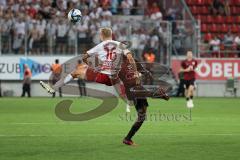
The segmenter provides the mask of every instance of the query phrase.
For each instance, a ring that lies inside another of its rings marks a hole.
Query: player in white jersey
[[[134,76],[136,76],[138,80],[139,78],[139,74],[137,71],[137,69],[134,58],[129,50],[124,48],[124,44],[117,41],[112,40],[112,30],[109,28],[101,28],[100,31],[100,38],[102,42],[93,48],[86,52],[86,53],[83,57],[83,62],[86,62],[78,66],[73,72],[62,78],[53,86],[52,87],[45,83],[41,81],[40,82],[40,83],[44,89],[46,89],[49,93],[53,94],[59,87],[61,87],[69,82],[73,79],[78,78],[84,79],[90,81],[92,81],[110,86],[114,85],[119,83],[118,73],[121,67],[122,60],[122,56],[125,55],[129,61],[130,62],[131,62],[135,70]],[[88,66],[87,59],[92,56],[96,56],[100,62],[99,68],[95,69],[94,69]]]

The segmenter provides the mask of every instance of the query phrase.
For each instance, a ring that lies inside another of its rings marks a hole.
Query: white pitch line
[[[125,134],[89,134],[73,135],[37,135],[33,134],[27,135],[10,135],[0,134],[0,137],[94,137],[103,136],[107,137],[112,136],[122,136]],[[240,132],[239,134],[196,134],[192,135],[186,134],[136,134],[139,136],[240,136]]]
[[[117,125],[126,125],[134,123],[136,121],[119,121],[121,120],[114,122],[102,122],[98,123],[94,122],[76,122],[55,122],[57,123],[51,122],[22,122],[4,123],[0,123],[0,127],[2,125]],[[156,125],[154,124],[161,124],[165,125],[167,123],[181,124],[182,122],[185,126],[186,123],[189,123],[190,126],[192,121],[184,121],[177,122],[159,121],[153,122],[155,121],[147,121],[144,123],[148,124],[149,123]],[[220,124],[208,124],[208,126],[221,126],[222,124],[218,123]],[[240,126],[240,124],[230,124],[230,126]],[[201,126],[206,124],[198,124],[198,126]]]
[[[47,123],[42,122],[44,123],[30,123],[32,122],[28,123],[29,122],[23,123],[0,123],[0,125],[90,125],[88,124],[95,125],[116,125],[116,122],[112,123],[108,122],[97,123],[89,122],[82,122],[78,121],[80,122],[68,122],[64,123],[60,122],[52,123],[45,122]],[[118,125],[120,124],[125,125],[129,123],[134,123],[134,121],[124,121],[124,123],[121,123],[121,121],[118,121],[117,124]]]

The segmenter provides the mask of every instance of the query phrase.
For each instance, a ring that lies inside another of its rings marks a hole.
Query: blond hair
[[[112,38],[112,29],[108,27],[103,27],[105,28],[101,28],[100,31],[101,34],[103,38]]]

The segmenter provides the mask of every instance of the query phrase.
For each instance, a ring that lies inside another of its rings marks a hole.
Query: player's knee
[[[191,86],[190,84],[189,89],[191,92],[194,90],[194,86],[192,85]]]
[[[73,78],[77,78],[78,77],[78,73],[74,71],[74,72],[71,73],[71,75]]]
[[[146,119],[146,112],[140,112],[142,111],[138,112],[138,122],[143,123]]]

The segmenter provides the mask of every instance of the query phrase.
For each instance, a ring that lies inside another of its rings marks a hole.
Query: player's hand
[[[136,79],[136,83],[137,85],[140,84],[141,80],[140,77],[141,79],[141,75],[137,70],[134,74],[134,76]]]
[[[190,72],[191,70],[191,66],[190,66],[184,70],[186,71],[184,72]]]

